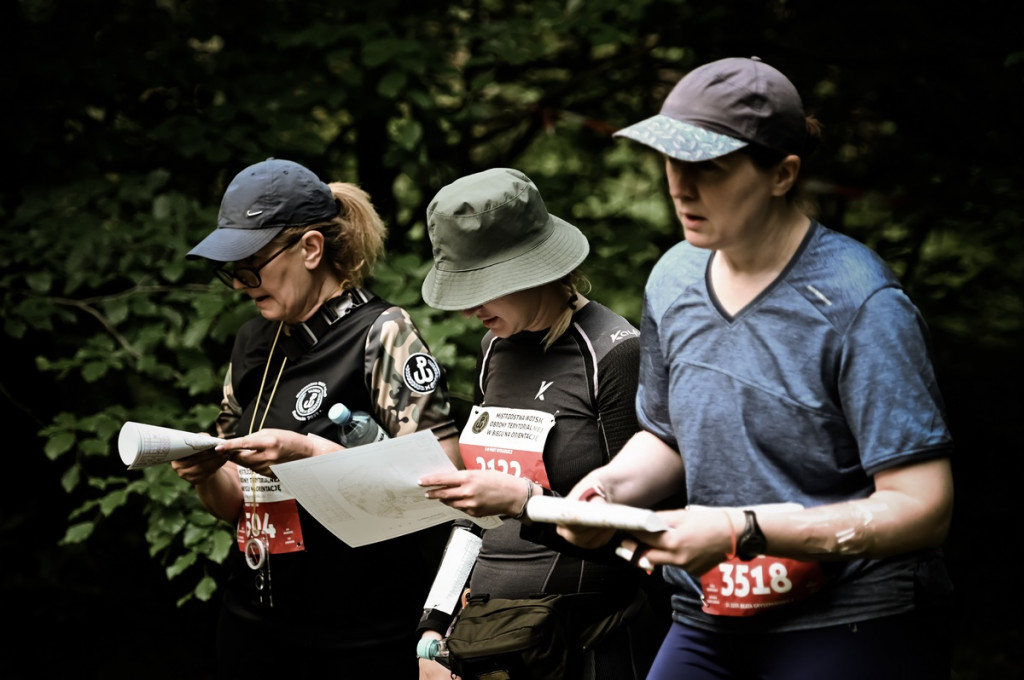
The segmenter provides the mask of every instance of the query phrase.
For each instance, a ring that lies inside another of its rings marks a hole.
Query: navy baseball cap
[[[310,170],[292,161],[270,158],[246,168],[237,174],[227,188],[221,202],[217,228],[187,254],[189,258],[203,258],[223,262],[232,262],[247,258],[259,251],[286,227],[303,226],[329,221],[339,214],[339,206],[328,185],[323,182]]]
[[[691,71],[678,82],[665,100],[659,114],[617,131],[614,136],[625,137],[649,146],[672,158],[690,162],[707,160],[725,155],[753,143],[787,154],[801,154],[806,140],[805,114],[800,96],[791,81],[778,70],[753,57],[721,59],[701,66]]]

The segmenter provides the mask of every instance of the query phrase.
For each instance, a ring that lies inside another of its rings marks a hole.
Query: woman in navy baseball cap
[[[221,262],[220,279],[253,301],[259,314],[239,329],[231,356],[215,429],[226,444],[172,463],[179,476],[195,486],[199,500],[210,513],[236,526],[236,540],[227,562],[227,578],[219,585],[224,594],[218,637],[219,677],[282,678],[302,668],[330,669],[338,677],[415,677],[414,626],[447,534],[427,531],[356,548],[344,544],[299,505],[275,477],[273,465],[342,449],[328,412],[335,402],[370,414],[391,438],[430,429],[455,463],[461,465],[444,375],[405,309],[377,297],[365,284],[383,251],[386,229],[366,193],[352,183],[321,181],[311,170],[291,161],[270,158],[240,171],[223,196],[217,228],[187,255]]]

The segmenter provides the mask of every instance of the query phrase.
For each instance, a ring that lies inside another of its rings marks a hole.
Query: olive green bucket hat
[[[433,246],[434,264],[422,284],[422,296],[429,306],[444,310],[466,310],[505,295],[558,280],[578,267],[590,252],[587,239],[575,226],[549,213],[536,186],[524,173],[509,168],[495,168],[461,178],[444,187],[435,195],[427,209],[428,233]]]

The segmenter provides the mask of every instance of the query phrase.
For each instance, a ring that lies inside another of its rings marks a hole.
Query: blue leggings
[[[951,638],[937,622],[914,614],[909,614],[851,624],[804,631],[756,635],[713,633],[674,622],[660,649],[648,676],[648,680],[894,680],[950,680]]]

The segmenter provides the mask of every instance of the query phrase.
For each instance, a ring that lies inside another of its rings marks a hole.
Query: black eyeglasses
[[[256,267],[236,267],[232,269],[225,267],[218,268],[215,272],[219,279],[229,287],[234,288],[234,280],[238,280],[244,288],[252,288],[259,287],[262,281],[259,271],[266,266],[279,255],[287,250],[297,243],[301,239],[301,235],[297,238],[293,239],[281,248],[268,257],[263,263]]]

